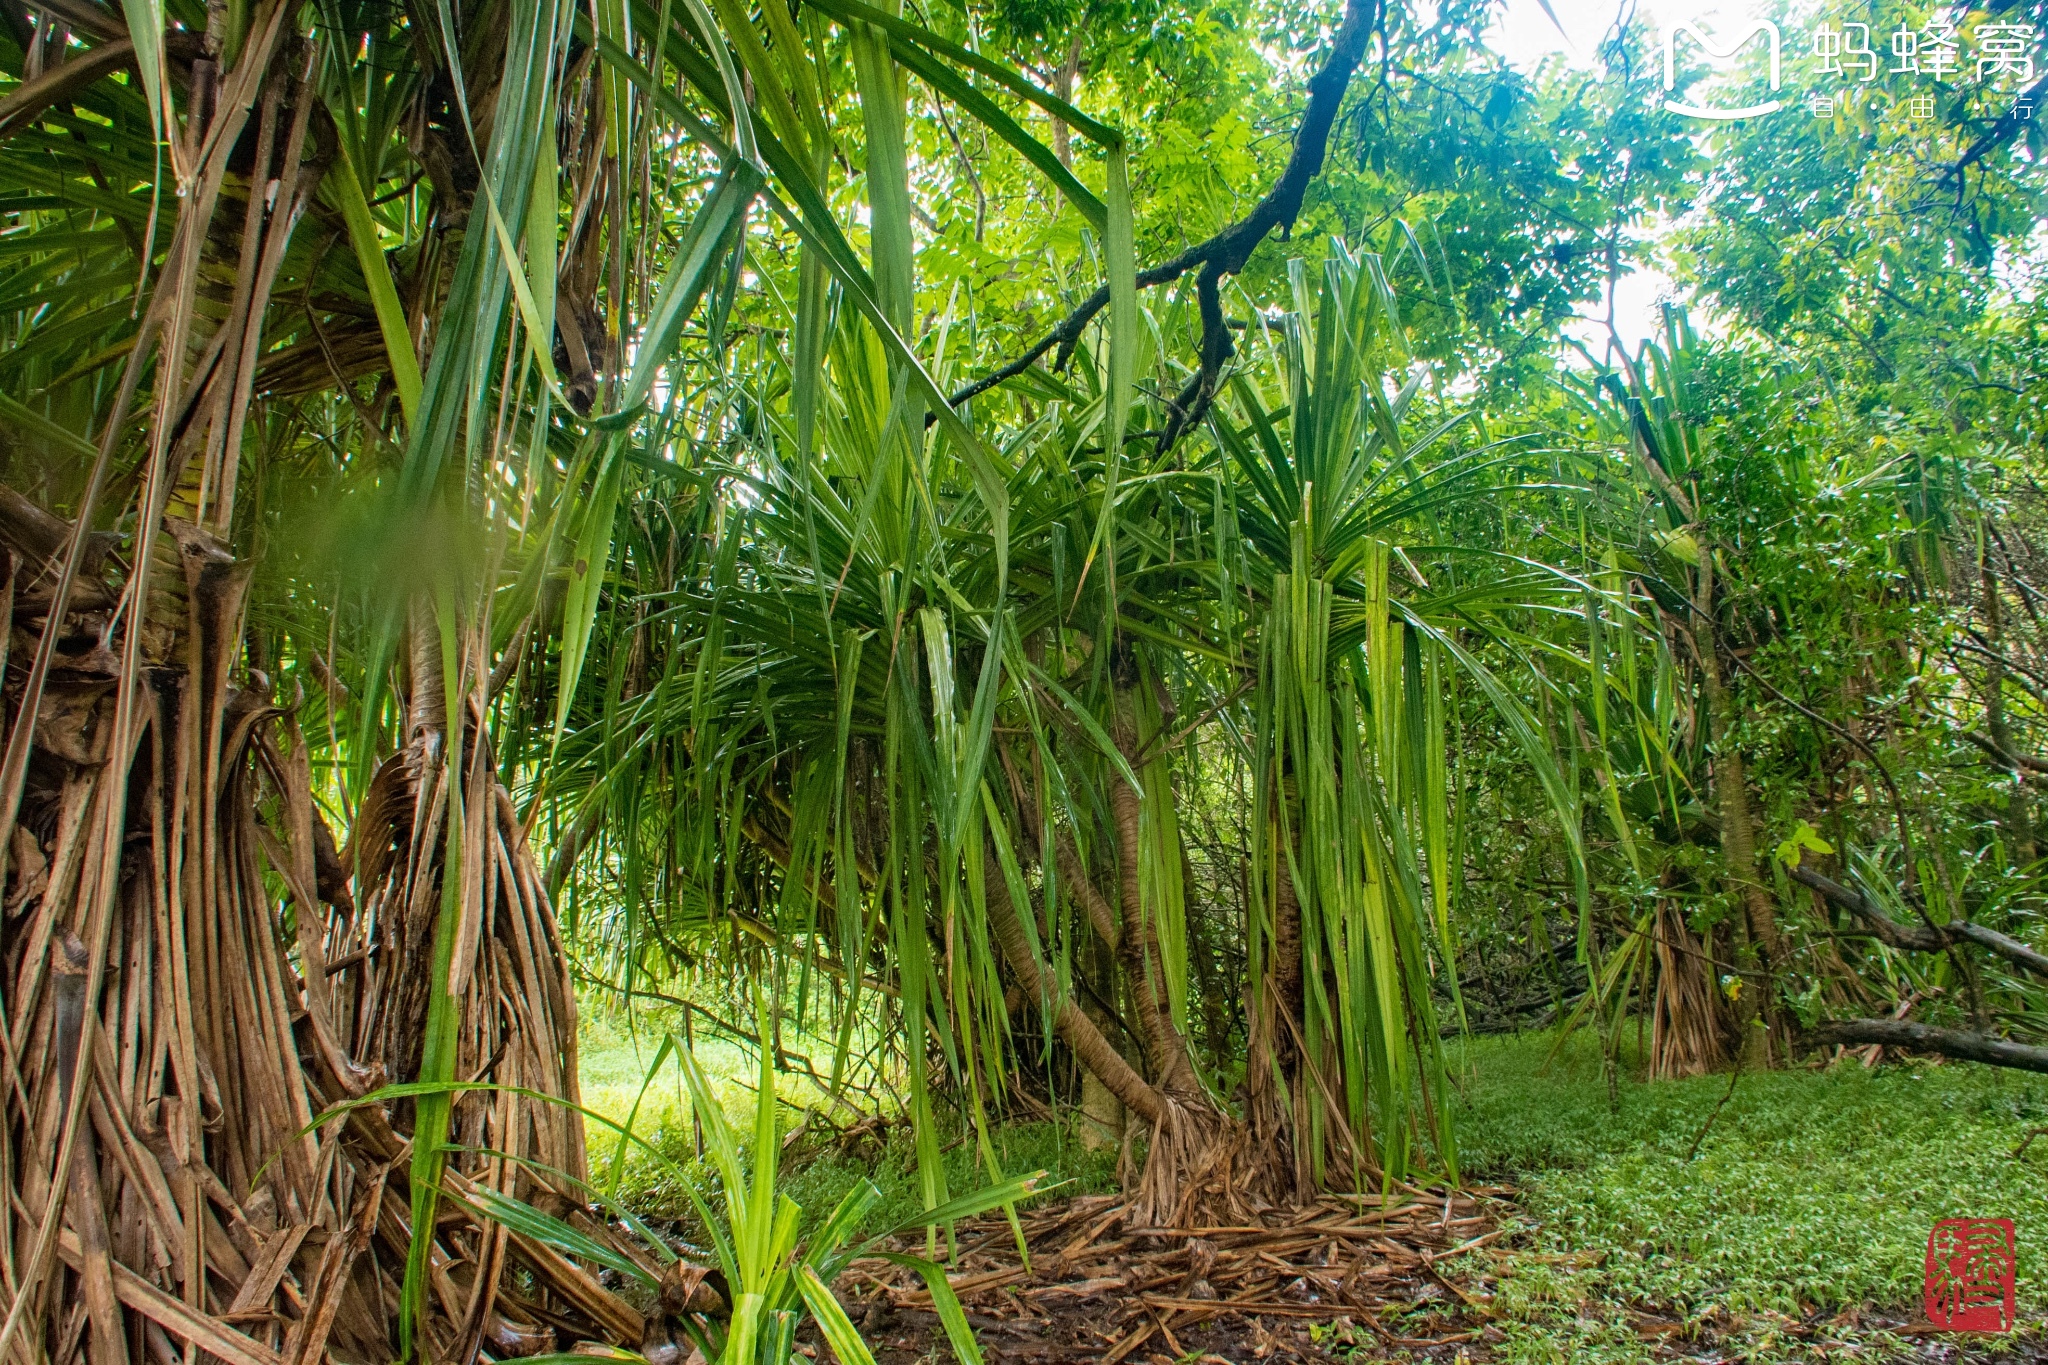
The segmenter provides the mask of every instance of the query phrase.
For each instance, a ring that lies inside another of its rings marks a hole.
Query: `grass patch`
[[[1938,1218],[2001,1215],[2015,1220],[2020,1242],[2018,1298],[2022,1318],[2038,1318],[2048,1303],[2040,1241],[2048,1232],[2048,1143],[2015,1162],[2010,1155],[2030,1127],[2048,1124],[2048,1078],[1966,1065],[1860,1067],[1744,1074],[1691,1161],[1687,1152],[1728,1089],[1726,1076],[1608,1086],[1590,1039],[1575,1039],[1546,1071],[1550,1034],[1456,1043],[1461,1144],[1468,1173],[1513,1182],[1534,1228],[1528,1249],[1503,1261],[1499,1307],[1510,1332],[1510,1360],[1632,1360],[1649,1355],[1622,1311],[1626,1304],[1653,1308],[1695,1322],[1733,1323],[1752,1359],[1799,1359],[1809,1348],[1784,1333],[1785,1321],[1861,1308],[1905,1310],[1918,1303],[1927,1233]],[[1589,1265],[1549,1259],[1575,1253]]]
[[[579,1025],[579,1073],[583,1102],[587,1109],[623,1125],[631,1117],[637,1134],[650,1139],[678,1126],[689,1127],[689,1105],[681,1071],[669,1060],[650,1078],[650,1071],[667,1037],[683,1038],[680,1011],[665,1007],[641,1007],[631,1012],[594,1007],[586,1001]],[[760,1063],[752,1047],[714,1034],[699,1026],[693,1050],[721,1102],[721,1107],[735,1127],[751,1128]],[[793,1113],[825,1105],[823,1086],[797,1071],[777,1077],[777,1094]],[[604,1124],[586,1120],[586,1134],[594,1164],[608,1159],[619,1135]],[[830,1057],[831,1040],[788,1028],[783,1039],[784,1049]]]
[[[580,1069],[585,1107],[624,1124],[639,1102],[633,1130],[654,1152],[632,1146],[619,1164],[617,1194],[640,1217],[676,1225],[686,1239],[702,1245],[703,1233],[689,1196],[691,1187],[715,1209],[722,1189],[711,1163],[697,1156],[695,1127],[679,1070],[668,1060],[641,1093],[664,1035],[676,1024],[662,1011],[641,1010],[634,1019],[592,1011],[580,1029]],[[782,1191],[802,1206],[805,1227],[824,1219],[861,1178],[873,1180],[883,1195],[866,1222],[868,1235],[913,1220],[925,1207],[913,1149],[898,1127],[887,1140],[847,1154],[802,1139],[782,1169]],[[1115,1150],[1085,1151],[1068,1123],[1040,1122],[998,1126],[990,1137],[1002,1179],[1042,1169],[1048,1172],[1046,1199],[1115,1189]],[[696,1054],[744,1146],[752,1130],[758,1062],[749,1048],[699,1036]],[[961,1124],[941,1140],[948,1192],[957,1198],[998,1180],[971,1134]],[[785,1075],[777,1080],[784,1134],[800,1121],[805,1108],[827,1109],[820,1087],[806,1077]],[[619,1135],[599,1123],[586,1123],[593,1181],[608,1182]]]

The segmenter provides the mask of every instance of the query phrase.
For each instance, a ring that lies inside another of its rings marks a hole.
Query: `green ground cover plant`
[[[2018,1227],[2018,1311],[2038,1329],[2048,1304],[2048,1157],[2038,1142],[2014,1158],[2030,1131],[2048,1123],[2048,1080],[1980,1067],[1899,1063],[1865,1069],[1854,1056],[1824,1071],[1801,1068],[1739,1076],[1731,1092],[1726,1076],[1647,1082],[1610,1078],[1597,1051],[1582,1041],[1552,1054],[1556,1037],[1547,1033],[1456,1042],[1460,1115],[1472,1170],[1513,1184],[1530,1231],[1500,1263],[1499,1306],[1517,1358],[1578,1360],[1597,1350],[1624,1359],[1644,1352],[1629,1309],[1644,1309],[1730,1331],[1761,1359],[1801,1359],[1811,1347],[1783,1331],[1784,1322],[1839,1317],[1861,1309],[1896,1319],[1917,1317],[1927,1233],[1936,1219],[1961,1216],[2010,1217]],[[1844,1325],[1834,1330],[1837,1343],[1862,1342],[1875,1359],[1904,1347]]]

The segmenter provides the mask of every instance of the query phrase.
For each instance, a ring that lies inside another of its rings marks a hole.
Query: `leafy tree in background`
[[[2017,300],[2039,296],[2033,237],[2044,211],[2040,127],[2007,119],[2009,107],[2024,93],[2013,77],[1981,82],[1968,70],[1948,82],[1900,75],[1844,101],[1833,119],[1806,116],[1739,121],[1714,130],[1710,166],[1678,238],[1678,264],[1685,277],[1738,325],[1818,367],[1859,410],[1882,407],[1965,430],[2024,377],[2010,344]],[[1929,11],[1911,6],[1879,6],[1869,17],[1873,32],[1919,28]],[[1994,6],[1964,15],[1960,32],[1966,45],[1986,23],[2012,21],[2019,6]],[[1805,73],[1792,94],[1847,92],[1841,81]],[[1935,116],[1915,119],[1906,104],[1918,92],[1935,96]],[[2005,146],[1988,156],[1979,143],[2004,125]],[[1823,21],[1821,10],[1801,10],[1787,29]]]

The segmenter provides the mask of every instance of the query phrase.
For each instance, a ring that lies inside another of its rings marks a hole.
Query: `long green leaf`
[[[932,1297],[934,1310],[941,1322],[957,1359],[964,1365],[982,1365],[983,1357],[959,1299],[948,1279],[943,1266],[925,1258],[897,1253],[879,1253],[881,1259],[913,1270],[920,1275]]]
[[[513,1231],[568,1255],[607,1267],[635,1281],[650,1291],[658,1289],[658,1281],[633,1260],[549,1214],[489,1189],[479,1188],[473,1197],[484,1213]]]
[[[340,206],[353,248],[362,271],[384,345],[392,381],[400,399],[402,412],[409,426],[417,420],[422,381],[418,358],[406,321],[404,309],[391,276],[378,229],[369,207],[365,189],[349,152],[346,138],[338,141],[339,172],[326,178],[323,184]]]
[[[818,1323],[840,1365],[875,1365],[872,1353],[832,1293],[809,1265],[797,1267],[796,1281],[805,1303]]]

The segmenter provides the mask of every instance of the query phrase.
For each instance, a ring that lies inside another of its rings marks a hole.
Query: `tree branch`
[[[1105,944],[1113,951],[1121,947],[1121,934],[1117,916],[1100,891],[1094,886],[1069,833],[1062,828],[1056,835],[1057,865],[1060,877],[1081,902],[1092,925]]]
[[[1967,731],[1960,731],[1960,737],[1983,751],[1999,766],[2016,775],[2024,772],[2037,774],[2048,773],[2048,762],[2032,755],[2004,750],[1986,737]]]
[[[2048,1048],[2019,1044],[1977,1033],[1934,1026],[1908,1020],[1858,1019],[1823,1022],[1805,1035],[1808,1042],[1820,1045],[1890,1045],[2003,1067],[2048,1074]]]
[[[1953,920],[1942,926],[1908,925],[1892,919],[1863,895],[1803,866],[1788,868],[1789,876],[1867,923],[1873,935],[1890,946],[1913,951],[1942,952],[1960,942],[1971,942],[2037,975],[2048,978],[2048,958],[2015,938],[1966,920]]]
[[[1059,880],[1076,894],[1098,936],[1113,952],[1120,947],[1122,938],[1118,916],[1099,889],[1094,884],[1069,830],[1062,828],[1055,832],[1054,862],[1048,873],[1056,869]],[[1037,803],[1023,783],[1007,752],[1000,754],[1017,809],[1013,828],[1018,847],[1044,865],[1047,859],[1039,841],[1043,827]]]
[[[990,928],[1007,963],[1025,987],[1053,1017],[1054,1028],[1087,1070],[1094,1074],[1122,1103],[1146,1122],[1156,1126],[1167,1117],[1170,1100],[1135,1071],[1066,992],[1061,989],[1056,975],[1042,964],[1031,947],[1003,876],[987,878],[986,907]],[[991,847],[987,861],[997,861]]]
[[[2044,76],[2014,100],[2013,105],[1976,139],[1960,158],[1943,172],[1938,184],[1943,188],[1954,188],[1960,197],[1963,188],[1962,179],[1966,171],[1978,161],[2009,143],[2023,128],[2031,115],[2018,112],[2024,102],[2029,108],[2037,106],[2048,96],[2048,74]]]
[[[1141,289],[1168,283],[1199,267],[1197,286],[1202,328],[1199,369],[1178,397],[1157,445],[1161,454],[1205,417],[1226,363],[1236,352],[1220,304],[1220,279],[1241,272],[1256,247],[1277,228],[1286,239],[1300,213],[1308,186],[1322,169],[1330,135],[1346,89],[1384,17],[1384,0],[1346,0],[1345,17],[1334,35],[1326,62],[1308,81],[1309,98],[1290,158],[1279,179],[1247,216],[1169,260],[1139,271],[1135,283]],[[1048,351],[1057,347],[1052,369],[1063,370],[1090,321],[1110,302],[1105,284],[1018,358],[953,394],[948,401],[955,407],[1027,371]]]

